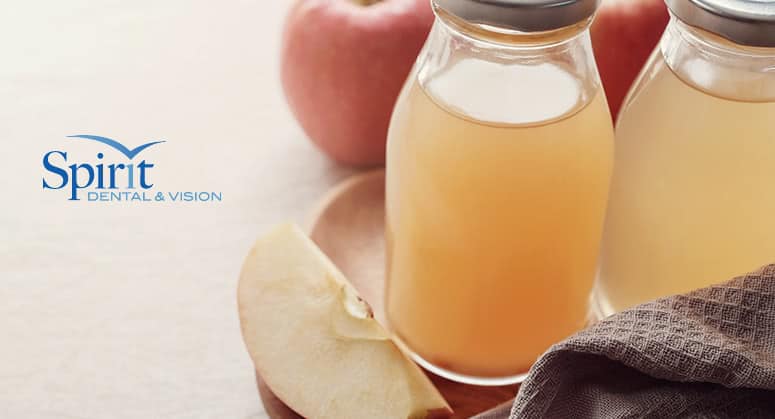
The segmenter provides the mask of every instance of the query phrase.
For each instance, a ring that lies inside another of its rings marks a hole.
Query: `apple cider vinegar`
[[[754,102],[714,96],[684,82],[659,59],[655,69],[657,73],[647,89],[638,94],[627,107],[617,126],[617,172],[613,183],[598,290],[610,307],[607,311],[618,311],[658,297],[689,291],[743,274],[775,261],[775,180],[775,102]]]
[[[594,278],[613,158],[613,131],[603,91],[596,87],[585,99],[581,83],[559,64],[507,65],[463,58],[423,84],[416,80],[406,87],[394,114],[389,135],[387,175],[387,244],[388,250],[387,315],[393,332],[408,346],[422,364],[435,372],[448,371],[469,377],[509,377],[525,372],[549,346],[585,326],[589,293]]]
[[[667,0],[673,16],[658,48],[630,94],[617,124],[615,166],[595,297],[597,315],[603,316],[658,298],[708,286],[757,269],[775,261],[775,94],[775,15],[769,6],[748,4],[750,14],[741,15],[742,1],[731,0],[715,14],[711,14],[693,2]]]

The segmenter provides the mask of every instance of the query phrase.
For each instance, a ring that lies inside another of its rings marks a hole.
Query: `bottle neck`
[[[444,51],[450,55],[464,55],[483,60],[491,60],[503,63],[536,63],[542,61],[553,61],[565,63],[580,79],[591,78],[599,84],[599,78],[593,57],[589,27],[591,19],[555,31],[525,33],[486,25],[474,24],[462,20],[437,7],[435,11],[437,18],[429,36],[426,51]]]
[[[534,118],[541,114],[548,118],[561,117],[563,108],[579,108],[592,100],[600,89],[600,81],[593,55],[587,22],[550,32],[524,33],[465,22],[437,9],[437,18],[415,69],[419,83],[437,101],[471,116],[492,122],[515,123],[519,124],[543,122]],[[513,103],[518,100],[536,103],[535,114],[519,115]],[[502,109],[501,114],[491,109]],[[487,113],[480,110],[487,107]]]
[[[675,74],[687,83],[710,94],[734,100],[761,102],[770,102],[775,100],[775,48],[750,47],[737,44],[712,33],[687,25],[672,15],[660,44],[660,48],[666,63]]]
[[[434,12],[438,20],[457,32],[482,41],[496,44],[527,48],[531,47],[538,48],[560,44],[585,32],[589,27],[592,21],[592,17],[578,23],[551,31],[529,32],[522,32],[507,28],[468,22],[459,18],[439,7],[433,2]]]

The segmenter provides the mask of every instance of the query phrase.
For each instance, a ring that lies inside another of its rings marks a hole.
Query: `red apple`
[[[595,21],[591,29],[591,34],[597,62],[607,97],[612,117],[616,119],[625,96],[660,39],[669,18],[668,12],[663,0],[603,0]]]
[[[292,8],[286,22],[282,50],[281,69],[282,83],[290,108],[308,136],[327,154],[341,163],[358,166],[382,165],[385,159],[385,145],[390,116],[400,90],[428,34],[434,18],[429,0],[298,0]]]

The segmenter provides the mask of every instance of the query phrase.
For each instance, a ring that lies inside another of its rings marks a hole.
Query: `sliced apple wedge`
[[[307,418],[414,418],[447,417],[452,413],[450,407],[423,372],[399,350],[385,330],[374,320],[371,310],[335,266],[299,228],[289,225],[278,228],[257,242],[245,261],[240,277],[238,295],[239,311],[244,341],[257,370],[272,391],[291,408]]]

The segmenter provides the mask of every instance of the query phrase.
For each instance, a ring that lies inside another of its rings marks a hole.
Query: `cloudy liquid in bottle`
[[[650,83],[635,94],[625,108],[617,124],[616,172],[613,180],[603,247],[600,275],[596,290],[602,314],[609,314],[658,297],[685,292],[729,279],[775,261],[775,124],[775,102],[732,99],[774,87],[740,82],[743,76],[730,72],[713,80],[714,90],[730,93],[728,97],[710,94],[685,82],[666,65],[660,53],[656,54]]]
[[[585,322],[589,293],[594,277],[613,159],[613,132],[604,94],[599,90],[583,99],[579,82],[559,64],[511,65],[464,59],[421,85],[416,79],[405,87],[394,115],[389,136],[387,172],[387,224],[388,270],[386,309],[391,329],[421,360],[453,373],[481,377],[501,377],[524,373],[549,346],[581,328]],[[451,108],[447,103],[466,104]]]

